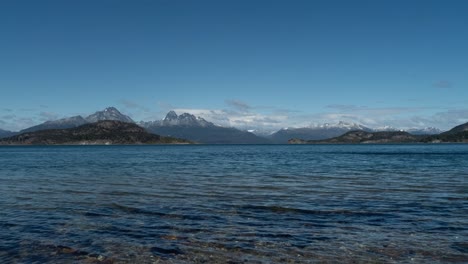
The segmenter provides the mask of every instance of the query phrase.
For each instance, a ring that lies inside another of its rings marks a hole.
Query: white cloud
[[[214,123],[218,125],[226,126],[235,127],[243,129],[249,129],[258,127],[269,128],[280,128],[287,120],[289,116],[279,115],[269,115],[257,113],[249,112],[242,112],[230,111],[218,109],[213,110],[211,109],[198,109],[178,108],[173,110],[178,114],[188,113],[205,118],[205,119]]]
[[[337,123],[341,121],[358,123],[370,127],[374,127],[391,126],[406,129],[410,128],[437,127],[444,130],[468,121],[468,109],[449,110],[433,107],[372,107],[352,105],[330,105],[324,108],[325,111],[319,113],[305,114],[297,111],[285,110],[281,111],[272,107],[259,107],[251,106],[242,102],[227,100],[226,103],[230,109],[204,109],[176,108],[175,111],[179,114],[186,112],[201,117],[216,124],[224,126],[230,126],[242,129],[273,130],[285,127],[304,127],[326,123]]]

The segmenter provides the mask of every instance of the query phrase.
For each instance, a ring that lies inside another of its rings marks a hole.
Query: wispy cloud
[[[55,120],[59,119],[59,114],[51,112],[47,112],[43,111],[39,113],[39,119],[42,121],[48,121]]]
[[[436,113],[433,117],[434,122],[437,123],[446,125],[450,125],[463,123],[468,122],[468,109],[452,109]]]
[[[122,99],[118,101],[118,108],[125,114],[129,116],[133,119],[138,119],[147,120],[149,116],[150,117],[154,117],[154,114],[149,107],[131,100],[126,99]]]
[[[445,80],[440,80],[436,81],[433,85],[434,87],[442,89],[446,89],[451,88],[453,87],[453,83],[451,81]]]
[[[228,106],[243,112],[247,112],[251,110],[252,108],[253,107],[248,104],[239,100],[231,99],[227,99],[229,100],[225,100],[225,102]]]
[[[11,120],[17,117],[16,116],[15,114],[8,114],[6,115],[2,115],[0,118],[4,120]]]
[[[1,123],[1,129],[4,129],[14,131],[18,131],[23,129],[29,127],[36,125],[45,121],[55,120],[61,117],[56,113],[43,111],[36,113],[29,111],[24,111],[24,109],[21,109],[17,111],[11,110],[13,111],[4,111],[9,114],[0,115]]]
[[[356,111],[367,110],[368,108],[364,106],[350,105],[334,104],[330,104],[332,105],[327,105],[326,108],[328,108],[341,111]]]
[[[143,105],[127,99],[123,99],[119,101],[119,104],[123,105],[125,108],[130,109],[134,109],[141,110],[146,112],[150,112],[150,109],[147,107]]]
[[[287,114],[277,112],[278,109],[272,108],[265,112],[265,107],[256,107],[239,100],[230,99],[225,101],[226,109],[204,109],[182,108],[175,108],[174,110],[179,114],[184,113],[188,113],[205,118],[207,120],[219,125],[239,128],[247,130],[250,129],[275,130],[280,128],[287,122],[289,118]]]
[[[371,115],[388,115],[405,114],[413,112],[413,113],[423,111],[423,110],[434,109],[434,107],[372,107],[353,105],[340,105],[335,104],[333,105],[329,105],[325,107],[327,108],[342,112],[355,113],[365,113]]]
[[[244,129],[256,129],[260,128],[269,130],[272,129],[281,128],[283,124],[287,122],[288,116],[276,115],[270,115],[258,113],[246,112],[240,112],[223,110],[201,109],[177,108],[179,109],[174,109],[178,114],[187,113],[202,117],[218,125],[233,127]]]

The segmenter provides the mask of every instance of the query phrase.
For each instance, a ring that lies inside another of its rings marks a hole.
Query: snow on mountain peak
[[[175,111],[169,111],[166,116],[163,120],[177,120],[178,116]]]
[[[316,124],[311,125],[310,128],[318,128],[329,129],[333,129],[340,128],[338,129],[357,130],[367,130],[368,128],[360,124],[342,121],[337,122],[339,123],[333,123],[335,124],[330,123]]]
[[[201,117],[197,117],[189,113],[184,113],[178,116],[175,111],[169,111],[164,119],[160,121],[140,122],[140,125],[147,127],[171,126],[195,126],[199,127],[214,126],[214,124],[205,120],[205,119]]]
[[[107,107],[102,111],[98,111],[91,115],[85,118],[87,122],[92,123],[104,120],[115,120],[123,122],[131,123],[135,122],[129,117],[128,116],[121,113],[114,107]]]

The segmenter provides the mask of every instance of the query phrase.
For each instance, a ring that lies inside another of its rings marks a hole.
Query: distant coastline
[[[407,132],[396,131],[384,132],[351,131],[340,136],[322,140],[313,140],[291,139],[287,142],[290,144],[405,144],[416,144],[418,143],[423,144],[432,143],[430,144],[451,143],[468,143],[468,123],[465,123],[450,130],[439,134],[426,136],[422,135],[413,135]]]
[[[144,129],[134,124],[117,121],[105,120],[107,121],[99,121],[95,123],[87,124],[74,128],[62,129],[50,129],[24,133],[3,139],[0,139],[0,145],[73,145],[77,146],[94,145],[141,145],[164,144],[190,144],[194,143],[188,140],[170,137],[165,137],[149,133]]]

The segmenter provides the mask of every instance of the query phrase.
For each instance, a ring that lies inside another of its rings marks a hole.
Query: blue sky
[[[166,112],[172,109],[194,113],[220,124],[248,128],[273,129],[288,126],[301,126],[324,122],[351,121],[374,127],[388,125],[403,127],[436,126],[444,130],[468,120],[468,1],[402,1],[398,0],[384,1],[269,1],[265,0],[205,1],[156,0],[152,1],[85,0],[75,1],[18,1],[0,1],[0,128],[16,130],[48,120],[79,114],[86,115],[109,106],[115,106],[136,120],[151,120],[163,118]]]

